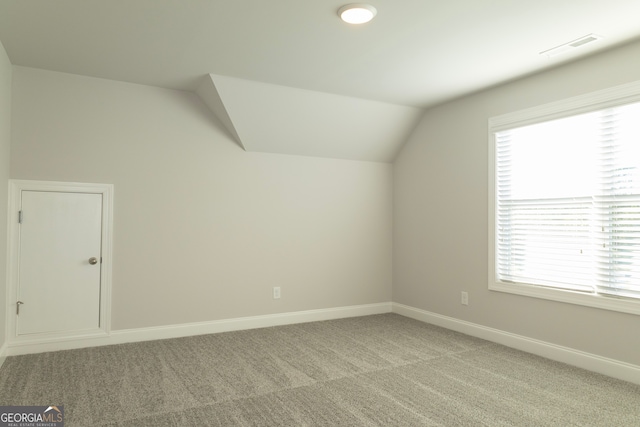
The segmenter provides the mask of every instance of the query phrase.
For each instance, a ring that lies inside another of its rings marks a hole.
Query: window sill
[[[626,313],[640,315],[640,301],[612,297],[579,292],[548,288],[538,286],[515,283],[494,282],[489,281],[489,290],[514,294],[567,303],[597,308]]]

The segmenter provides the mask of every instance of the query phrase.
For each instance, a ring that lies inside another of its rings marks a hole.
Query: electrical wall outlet
[[[464,305],[468,305],[468,293],[463,291],[461,293],[461,304]]]
[[[281,288],[279,287],[273,287],[273,299],[280,299],[281,295]]]

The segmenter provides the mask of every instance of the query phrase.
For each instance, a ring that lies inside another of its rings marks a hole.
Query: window
[[[489,285],[490,289],[640,314],[640,82],[536,108],[490,119],[490,246]]]

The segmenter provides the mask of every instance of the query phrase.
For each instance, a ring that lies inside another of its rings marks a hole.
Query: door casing
[[[6,333],[9,347],[34,344],[110,336],[112,257],[113,203],[113,184],[55,182],[47,181],[9,180],[9,188],[8,236],[9,240],[7,267],[7,294],[6,321],[7,328]],[[24,335],[17,335],[16,309],[19,281],[19,270],[20,238],[18,219],[18,214],[21,204],[21,191],[33,191],[101,194],[103,202],[102,207],[102,238],[101,242],[102,264],[100,276],[100,325],[97,330],[90,332],[58,332]]]

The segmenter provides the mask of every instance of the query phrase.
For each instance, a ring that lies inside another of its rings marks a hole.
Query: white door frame
[[[111,301],[112,255],[113,209],[113,184],[78,183],[20,180],[9,180],[8,244],[7,277],[6,335],[8,347],[33,346],[33,345],[91,338],[105,337],[110,335]],[[102,253],[100,301],[100,327],[94,332],[62,332],[17,336],[16,308],[19,282],[19,268],[20,238],[18,220],[18,214],[21,204],[21,191],[61,192],[74,193],[89,193],[102,195]]]

